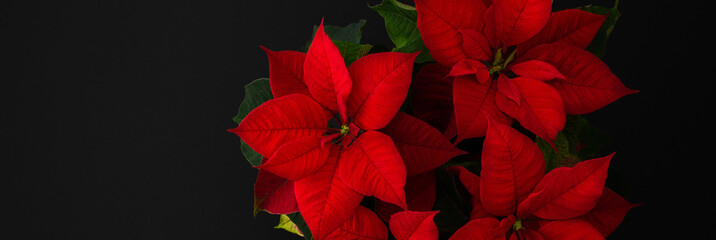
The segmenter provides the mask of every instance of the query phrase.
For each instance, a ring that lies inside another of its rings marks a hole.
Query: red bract
[[[452,93],[438,89],[433,98],[441,99],[451,95],[457,129],[457,142],[467,138],[480,137],[486,134],[487,116],[507,125],[514,119],[527,129],[552,143],[565,124],[567,114],[584,114],[592,112],[625,95],[636,92],[625,87],[601,60],[585,50],[599,29],[606,17],[574,9],[550,13],[552,0],[503,0],[485,1],[463,0],[415,0],[418,16],[418,27],[427,48],[438,63],[450,69],[447,75],[454,78]],[[419,101],[416,106],[416,113],[423,113],[431,123],[451,121],[451,115],[443,114],[441,121],[428,113],[439,111],[434,104],[420,105]],[[423,76],[432,77],[438,82],[443,82],[444,70],[432,66]],[[420,96],[432,96],[422,92]]]
[[[508,126],[490,120],[483,148],[481,173],[479,178],[461,167],[451,167],[451,171],[457,174],[473,198],[473,207],[472,220],[455,233],[450,239],[456,240],[465,239],[533,239],[602,239],[612,232],[621,221],[628,210],[635,206],[604,187],[607,175],[607,169],[613,154],[606,157],[588,160],[577,164],[573,167],[559,167],[544,175],[545,164],[542,154],[536,145],[528,138]]]
[[[362,224],[360,219],[349,220],[365,195],[374,197],[407,210],[404,188],[407,176],[430,171],[456,155],[464,153],[456,148],[437,130],[420,120],[404,114],[396,114],[406,97],[411,80],[413,63],[417,54],[393,53],[382,53],[370,54],[355,61],[350,67],[346,67],[338,49],[326,34],[321,23],[306,55],[293,51],[272,51],[265,48],[270,64],[270,85],[275,98],[266,102],[253,110],[245,117],[237,128],[231,130],[259,154],[271,157],[258,168],[292,181],[298,207],[315,238],[324,239],[352,231],[333,233],[344,223],[354,226],[368,226],[372,224]],[[335,119],[336,127],[328,127],[331,118]]]
[[[436,225],[432,218],[439,212],[437,211],[418,212],[410,211],[404,211],[392,215],[389,225],[391,231],[397,240],[437,240],[439,236],[439,233]]]

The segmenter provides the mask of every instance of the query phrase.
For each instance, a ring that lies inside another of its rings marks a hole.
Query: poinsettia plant
[[[617,4],[611,8],[592,6],[552,12],[552,0],[415,0],[415,7],[393,0],[384,0],[381,4],[369,7],[385,19],[385,28],[395,47],[391,49],[360,43],[365,20],[342,27],[320,24],[314,27],[314,37],[302,49],[276,51],[263,47],[269,62],[268,78],[258,79],[246,86],[245,98],[234,120],[239,126],[229,130],[241,139],[240,147],[249,163],[258,170],[254,194],[254,215],[262,211],[281,216],[278,227],[309,239],[602,239],[615,230],[630,209],[636,206],[606,187],[609,163],[617,158],[614,154],[599,156],[609,138],[580,115],[593,112],[635,91],[627,88],[599,57],[604,54],[605,42],[619,16]]]

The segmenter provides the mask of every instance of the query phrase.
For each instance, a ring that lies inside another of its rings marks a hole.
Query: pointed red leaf
[[[480,194],[480,188],[481,182],[480,177],[474,174],[461,166],[451,166],[446,169],[454,175],[457,175],[460,181],[466,189],[471,195],[472,210],[470,215],[470,219],[477,219],[487,217],[492,215],[486,211],[485,211],[482,205]]]
[[[483,146],[481,162],[482,166],[481,177],[480,194],[482,205],[487,212],[499,216],[508,216],[516,213],[518,204],[524,200],[543,176],[545,171],[545,162],[541,151],[531,139],[508,126],[491,120]]]
[[[444,133],[450,122],[450,118],[453,114],[452,89],[453,85],[453,81],[451,77],[446,77],[451,69],[438,64],[433,63],[422,67],[412,82],[411,100],[412,104],[413,115],[435,127]]]
[[[531,60],[512,65],[509,69],[514,73],[519,76],[544,81],[550,81],[556,79],[564,80],[565,78],[555,67],[548,63],[542,61],[536,60]]]
[[[590,43],[602,25],[607,16],[594,14],[578,9],[568,9],[551,13],[550,19],[543,29],[539,33],[529,40],[519,45],[517,49],[517,54],[522,55],[532,48],[541,44],[559,42],[573,45],[584,50]]]
[[[485,64],[479,61],[470,58],[466,58],[461,60],[453,66],[448,76],[474,75],[477,79],[480,84],[484,84],[491,80],[490,72]]]
[[[561,96],[556,90],[549,85],[541,81],[522,77],[518,77],[510,80],[517,86],[521,100],[519,105],[512,100],[501,94],[497,94],[496,99],[496,103],[501,111],[514,118],[525,128],[536,134],[536,135],[553,143],[558,133],[564,128],[566,121],[566,116]]]
[[[269,171],[284,178],[295,181],[313,173],[322,167],[329,155],[330,148],[322,144],[323,136],[309,136],[292,141],[281,146],[266,162],[259,166],[259,168]]]
[[[407,205],[409,210],[418,211],[431,211],[436,199],[436,180],[434,172],[428,172],[413,176],[409,176],[406,181],[405,192]],[[403,211],[403,209],[396,205],[377,200],[375,207],[375,211],[383,221],[389,222],[391,215]]]
[[[338,49],[328,36],[324,33],[323,23],[322,21],[317,30],[306,56],[304,66],[304,81],[314,99],[326,108],[339,111],[345,123],[346,103],[351,92],[352,82],[343,58]]]
[[[632,204],[611,190],[605,187],[599,200],[593,209],[580,218],[588,222],[598,230],[605,237],[609,236],[620,224],[630,209],[641,204]]]
[[[311,136],[321,136],[326,130],[327,124],[331,114],[310,97],[302,94],[292,94],[276,99],[269,100],[253,110],[247,115],[237,128],[229,130],[236,134],[255,151],[264,156],[271,156],[281,146],[286,143],[302,137]]]
[[[303,218],[310,229],[314,238],[318,240],[324,239],[331,233],[349,219],[362,200],[363,195],[359,194],[343,183],[338,176],[337,171],[340,156],[342,151],[340,146],[329,144],[331,151],[328,160],[317,172],[302,179],[294,182],[294,189],[297,202]]]
[[[282,178],[264,170],[259,170],[254,188],[254,215],[259,211],[263,210],[273,214],[286,214],[295,212],[299,210],[294,193],[294,182],[287,179]]]
[[[489,61],[492,57],[492,51],[488,40],[481,32],[474,29],[462,29],[458,31],[462,34],[463,46],[465,53],[469,58],[481,61]]]
[[[298,93],[309,95],[310,94],[303,80],[303,65],[305,60],[306,54],[298,51],[273,51],[261,46],[261,47],[266,53],[269,63],[269,68],[271,91],[274,98],[278,98],[289,94]]]
[[[560,43],[538,45],[521,58],[520,61],[533,60],[540,60],[548,63],[552,65],[561,73],[565,76],[564,80],[557,79],[548,83],[558,91],[564,100],[565,110],[567,114],[585,114],[593,112],[626,95],[639,92],[626,88],[623,84],[609,69],[607,65],[594,55],[582,49],[568,44]]]
[[[367,131],[358,137],[351,145],[346,148],[341,156],[341,166],[338,170],[339,176],[346,184],[356,191],[364,195],[373,196],[383,201],[395,204],[405,209],[407,209],[404,190],[406,179],[406,171],[401,156],[390,137],[382,133],[375,131]]]
[[[606,157],[588,160],[577,164],[573,167],[562,167],[554,169],[545,175],[544,177],[535,187],[533,191],[518,207],[518,217],[525,217],[531,214],[543,219],[556,220],[560,220],[569,219],[581,216],[592,210],[597,203],[602,193],[607,175],[607,168],[614,153]]]
[[[455,232],[448,240],[491,240],[504,239],[506,233],[500,229],[500,221],[491,217],[486,218],[476,219],[470,221]]]
[[[418,15],[417,25],[423,40],[431,55],[438,63],[449,67],[453,65],[458,61],[466,57],[463,48],[462,37],[458,30],[465,29],[481,30],[484,25],[483,14],[486,9],[486,5],[482,1],[464,0],[416,0],[415,5]]]
[[[548,221],[541,226],[538,231],[543,237],[544,239],[553,240],[570,240],[574,239],[587,240],[603,240],[604,238],[597,230],[586,221],[578,219],[570,219],[572,220],[554,221]]]
[[[463,139],[485,136],[487,128],[487,115],[497,121],[507,124],[511,123],[512,119],[507,116],[498,109],[495,102],[496,86],[493,81],[483,84],[478,83],[474,76],[459,76],[454,79],[453,96],[453,100],[458,132],[458,137],[455,143],[459,143]]]
[[[391,231],[397,240],[438,240],[439,233],[436,225],[432,218],[439,212],[437,211],[416,212],[412,211],[404,211],[395,214],[391,217],[389,225]]]
[[[389,233],[385,225],[376,214],[367,208],[359,205],[355,210],[351,218],[348,219],[344,224],[329,235],[326,239],[345,240],[343,239],[366,240],[387,240]]]
[[[408,176],[416,175],[422,173],[433,170],[458,155],[467,153],[457,148],[451,143],[445,137],[442,133],[428,124],[416,118],[404,113],[398,113],[392,121],[384,128],[380,131],[391,137],[402,157],[404,161]]]
[[[352,118],[354,123],[363,130],[376,130],[382,128],[389,123],[400,107],[403,103],[407,95],[412,76],[413,62],[418,53],[410,54],[391,52],[386,52],[367,55],[355,61],[348,69],[351,76],[354,82],[348,104],[348,115]]]
[[[521,104],[521,93],[517,85],[513,81],[513,80],[509,78],[504,75],[499,75],[497,82],[497,89],[500,94],[511,100],[519,107]]]
[[[486,27],[485,30],[485,35],[496,48],[513,46],[521,43],[535,36],[547,23],[550,17],[552,0],[503,0],[501,1],[494,1],[492,6],[486,11],[485,18]]]

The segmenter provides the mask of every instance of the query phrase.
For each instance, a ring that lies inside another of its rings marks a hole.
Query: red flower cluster
[[[593,39],[606,17],[574,9],[551,13],[551,0],[416,0],[417,27],[435,63],[422,67],[412,85],[413,64],[419,53],[384,52],[365,55],[347,67],[339,50],[320,25],[307,52],[265,50],[270,64],[270,88],[274,98],[253,109],[232,132],[263,157],[255,186],[255,208],[277,214],[300,212],[314,239],[388,239],[390,233],[398,240],[437,239],[440,233],[433,218],[441,212],[433,210],[437,192],[435,170],[456,156],[467,153],[454,146],[465,138],[484,137],[480,176],[460,166],[447,167],[471,195],[472,210],[469,222],[454,233],[449,239],[602,239],[615,229],[629,210],[635,206],[604,186],[612,155],[580,162],[571,167],[560,167],[547,172],[543,153],[533,141],[509,126],[515,120],[532,133],[553,144],[558,134],[565,127],[566,115],[590,113],[634,91],[626,88],[599,58],[584,50]],[[399,111],[412,86],[413,116]],[[376,197],[375,206],[370,208],[360,205],[365,196]],[[457,135],[455,143],[449,141]]]
[[[273,213],[289,213],[299,210],[317,240],[368,230],[357,227],[372,219],[380,221],[374,213],[358,207],[364,196],[371,196],[404,209],[408,209],[404,189],[407,177],[430,171],[463,152],[455,147],[436,129],[418,119],[398,111],[406,97],[410,85],[413,63],[417,54],[391,53],[376,53],[360,58],[347,68],[339,51],[325,33],[321,23],[307,53],[288,51],[275,52],[265,49],[269,58],[271,90],[275,98],[266,102],[249,113],[237,128],[231,130],[259,154],[268,157],[261,166],[256,187],[264,198],[277,193],[264,208]],[[328,127],[332,118],[338,126]]]
[[[482,169],[479,177],[461,167],[453,166],[449,168],[461,181],[472,196],[472,206],[471,221],[457,231],[450,239],[456,240],[471,239],[602,239],[611,233],[619,224],[627,212],[634,206],[604,186],[607,175],[607,169],[613,154],[606,157],[581,162],[572,167],[557,168],[545,174],[545,162],[541,151],[533,141],[510,127],[488,119],[488,128],[483,146],[481,162]]]
[[[575,9],[550,13],[552,0],[415,0],[418,14],[418,25],[424,41],[432,56],[441,65],[423,68],[420,76],[435,81],[452,82],[453,90],[431,91],[416,91],[414,98],[436,99],[436,95],[451,99],[447,104],[454,105],[454,120],[448,121],[452,114],[445,114],[442,106],[427,104],[414,106],[418,116],[429,121],[436,121],[434,112],[439,110],[447,125],[456,123],[456,127],[445,126],[449,136],[458,135],[457,142],[469,138],[485,136],[487,126],[486,115],[501,123],[509,124],[515,119],[524,127],[542,138],[552,142],[565,125],[566,114],[584,114],[592,112],[625,95],[636,92],[625,87],[621,82],[598,57],[584,50],[593,39],[606,17]],[[455,78],[445,78],[446,74]]]

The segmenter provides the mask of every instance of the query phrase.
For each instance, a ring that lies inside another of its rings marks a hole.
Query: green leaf
[[[263,158],[263,156],[256,152],[250,147],[242,140],[241,139],[241,144],[240,148],[243,154],[249,163],[254,167],[261,165]]]
[[[597,157],[599,157],[600,151],[612,141],[610,137],[600,130],[589,123],[584,117],[580,116],[574,116],[579,118],[579,137],[580,149],[577,150],[577,154],[580,159],[591,159]]]
[[[605,55],[606,47],[606,43],[609,36],[613,30],[617,21],[620,17],[620,13],[618,9],[619,0],[616,0],[614,5],[612,8],[608,8],[600,6],[596,6],[590,5],[578,8],[589,12],[601,15],[608,15],[607,19],[603,23],[601,27],[590,44],[586,49],[591,52],[597,56],[602,57]]]
[[[305,221],[299,211],[294,213],[286,214],[286,215],[297,228],[303,233],[303,237],[307,240],[313,240],[313,237]]]
[[[298,235],[302,237],[304,236],[296,224],[294,224],[288,216],[284,214],[283,213],[280,217],[278,225],[273,228],[276,229],[282,229],[287,231]]]
[[[245,86],[245,96],[243,101],[240,106],[237,114],[232,120],[238,124],[240,124],[243,119],[248,113],[265,102],[273,98],[270,87],[269,78],[259,78],[250,83]]]
[[[359,22],[350,24],[344,27],[329,25],[324,25],[324,30],[329,37],[339,50],[346,64],[349,65],[359,58],[368,54],[373,47],[373,45],[367,44],[359,44],[362,36],[362,32],[367,21],[363,18]],[[312,42],[311,38],[306,45],[298,51],[307,52]],[[312,36],[315,36],[318,26],[314,25]]]
[[[344,27],[335,26],[331,25],[324,25],[324,30],[329,37],[334,41],[340,41],[359,44],[361,39],[363,30],[367,21],[365,19],[361,19],[356,23],[352,23]],[[314,25],[313,31],[314,35],[317,30],[318,26]]]
[[[548,171],[558,167],[567,166],[571,166],[581,161],[597,157],[600,150],[610,142],[610,138],[592,125],[584,117],[577,115],[568,115],[564,129],[557,135],[554,148],[544,139],[538,138],[535,141],[543,153]]]
[[[369,44],[360,44],[348,42],[338,41],[333,41],[339,50],[344,60],[346,65],[348,66],[354,62],[355,60],[368,54],[368,53],[373,46]]]
[[[455,232],[469,221],[471,208],[470,204],[462,198],[458,190],[454,177],[447,171],[439,168],[435,170],[437,184],[436,201],[433,209],[441,211],[436,215],[434,220],[438,229],[442,232]]]
[[[270,88],[269,79],[267,78],[259,78],[250,83],[245,86],[245,97],[239,108],[237,115],[232,120],[239,125],[246,116],[251,111],[265,102],[273,98]],[[241,151],[252,166],[257,166],[261,164],[263,157],[252,149],[241,139]]]
[[[432,59],[422,40],[420,33],[417,27],[417,12],[414,7],[401,3],[395,0],[384,0],[380,5],[368,6],[384,18],[386,29],[390,38],[396,47],[392,51],[396,52],[411,53],[422,51],[416,59],[417,63],[432,61]]]

